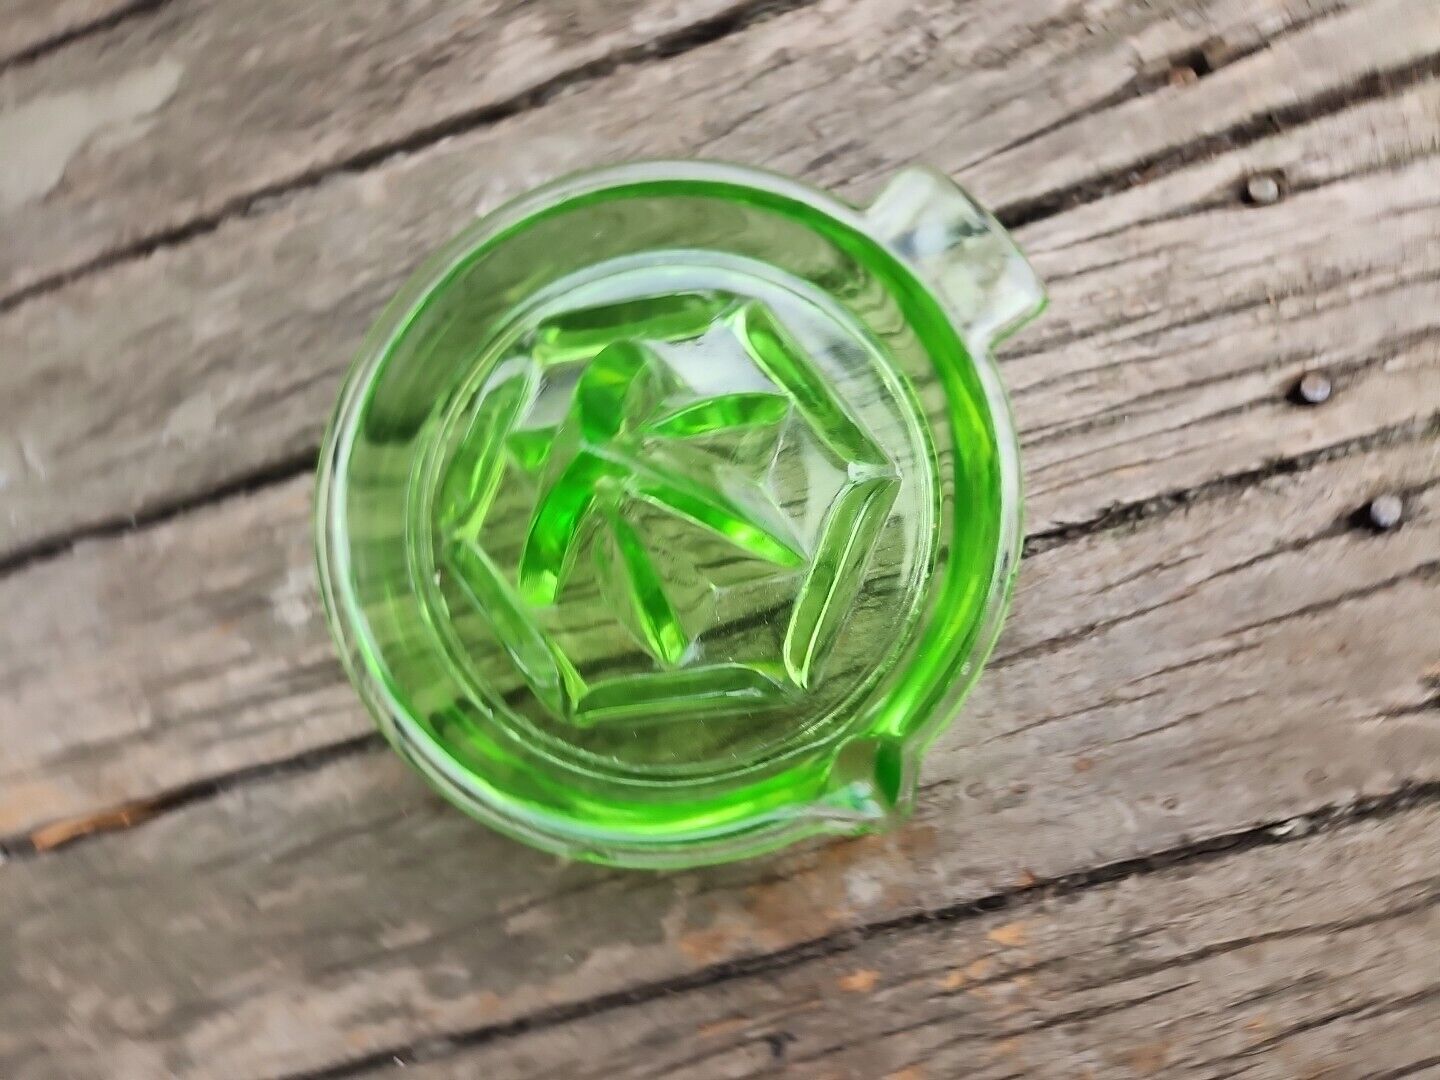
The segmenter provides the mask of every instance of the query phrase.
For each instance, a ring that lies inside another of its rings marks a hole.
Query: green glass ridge
[[[790,400],[782,395],[763,392],[751,392],[720,395],[689,404],[654,421],[647,427],[650,434],[663,437],[680,439],[700,437],[728,431],[773,425],[783,419],[790,410]]]
[[[517,671],[538,698],[556,717],[571,717],[575,703],[586,691],[586,685],[566,656],[531,619],[522,600],[513,593],[501,572],[480,547],[460,541],[447,548],[448,565],[476,610],[487,623],[513,661]]]
[[[652,654],[664,664],[673,666],[680,662],[689,644],[689,640],[672,605],[666,595],[662,579],[634,528],[613,508],[606,516],[619,558],[628,580],[628,592],[634,617],[641,631],[643,642]]]
[[[596,685],[578,701],[574,721],[583,727],[626,721],[671,722],[699,715],[748,714],[782,703],[792,692],[778,676],[757,666],[733,663],[616,677]]]
[[[638,342],[623,340],[608,344],[587,364],[576,385],[571,416],[565,423],[577,425],[580,438],[593,445],[603,445],[614,439],[623,429],[639,426],[663,394],[662,366],[648,347]]]
[[[807,687],[849,612],[863,582],[864,572],[897,493],[900,481],[894,476],[878,476],[849,485],[832,504],[808,572],[795,603],[782,648],[786,670],[799,687]]]
[[[843,459],[863,464],[886,465],[888,461],[871,436],[863,430],[836,396],[828,380],[817,368],[806,350],[762,304],[752,302],[741,306],[733,316],[740,337],[753,360],[775,383],[786,391],[809,421],[817,436]]]
[[[528,603],[541,606],[554,603],[575,556],[580,536],[596,500],[601,481],[623,474],[617,466],[583,450],[573,458],[556,480],[543,491],[531,520],[519,566],[519,592]]]
[[[478,533],[502,479],[507,434],[519,415],[529,404],[537,388],[534,367],[526,363],[521,370],[481,397],[460,451],[447,473],[440,497],[440,504],[458,536],[473,539]]]
[[[642,340],[677,341],[696,337],[704,333],[727,306],[727,299],[701,293],[679,293],[626,301],[559,314],[546,321],[537,331],[533,354],[536,360],[546,365],[589,357],[617,340]]]

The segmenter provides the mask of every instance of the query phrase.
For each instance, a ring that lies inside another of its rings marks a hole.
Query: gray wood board
[[[474,1048],[433,1043],[399,1055],[400,1062],[429,1054],[441,1060],[393,1073],[408,1080],[513,1080],[683,1077],[692,1080],[783,1075],[821,1080],[1041,1077],[1099,1078],[1244,1076],[1251,1080],[1395,1078],[1440,1075],[1440,875],[1440,813],[1432,806],[1276,845],[1271,840],[1307,835],[1308,821],[1289,822],[1272,836],[1246,837],[1245,850],[1111,883],[1018,895],[1001,912],[975,917],[963,910],[941,921],[880,931],[852,948],[842,941],[827,955],[786,959],[752,974],[533,1029],[516,1038],[496,1037]]]
[[[0,190],[0,227],[8,237],[0,261],[0,287],[5,294],[197,227],[197,223],[242,210],[259,195],[311,183],[331,170],[352,169],[522,108],[544,90],[647,53],[678,32],[701,33],[712,21],[738,18],[754,0],[547,0],[543,5],[514,0],[407,0],[382,4],[297,4],[290,0],[184,0],[0,75],[0,129],[6,133],[7,164]]]
[[[934,11],[871,2],[796,10],[676,57],[628,68],[548,105],[356,173],[344,172],[219,224],[218,229],[74,281],[0,315],[0,427],[0,469],[7,477],[0,549],[12,553],[49,548],[76,530],[118,526],[254,480],[301,469],[311,460],[341,373],[371,319],[410,268],[472,213],[551,175],[590,163],[648,154],[713,155],[776,165],[856,195],[873,190],[878,175],[918,156],[954,170],[991,201],[1020,210],[1036,198],[1110,177],[1120,161],[1186,164],[1199,141],[1229,131],[1241,149],[1208,178],[1217,216],[1191,223],[1201,245],[1194,261],[1150,251],[1170,276],[1213,298],[1217,284],[1199,257],[1225,248],[1232,266],[1243,261],[1243,237],[1267,221],[1270,241],[1289,242],[1294,205],[1243,215],[1235,197],[1246,158],[1272,114],[1304,118],[1293,94],[1323,71],[1338,81],[1317,91],[1320,113],[1340,107],[1357,71],[1406,66],[1370,40],[1380,25],[1425,56],[1427,27],[1440,13],[1424,0],[1379,3],[1321,18],[1308,3],[1257,7],[1246,0],[1214,0],[1206,5],[1101,4],[1053,30],[1035,5],[988,2]],[[1312,207],[1341,214],[1342,241],[1329,244],[1331,221],[1311,220],[1311,247],[1286,267],[1268,267],[1269,248],[1244,262],[1227,296],[1229,323],[1264,324],[1265,311],[1235,308],[1309,294],[1317,283],[1304,264],[1317,257],[1334,294],[1355,265],[1383,274],[1391,256],[1368,245],[1417,247],[1425,228],[1350,224],[1352,205],[1326,206]],[[1041,267],[1058,280],[1052,324],[1101,312],[1110,323],[1180,312],[1163,290],[1172,278],[1151,274],[1149,295],[1125,309],[1106,304],[1114,283],[1092,275],[1074,281],[1073,252]],[[1374,169],[1405,147],[1433,144],[1433,131],[1412,127],[1435,109],[1431,101],[1395,115],[1374,140],[1362,128],[1330,133],[1357,156],[1335,158],[1351,170]],[[1150,75],[1220,35],[1240,57],[1195,82],[1147,92]],[[1328,149],[1295,143],[1298,172],[1334,170]],[[1405,251],[1405,265],[1418,275],[1433,267],[1434,251]],[[1063,139],[1079,123],[1098,149],[1077,154]],[[1288,21],[1300,24],[1264,50],[1249,51]],[[969,53],[1012,45],[986,67]],[[1038,246],[1053,218],[1020,235]],[[1136,124],[1139,105],[1170,122]],[[1203,319],[1189,339],[1227,329]],[[1275,334],[1265,362],[1273,366],[1283,339]],[[1124,258],[1123,238],[1099,249]],[[1171,202],[1161,214],[1195,208]]]
[[[203,1072],[235,1078],[306,1070],[696,975],[735,962],[1065,875],[1440,780],[1440,737],[1432,720],[1440,665],[1436,583],[1440,570],[1440,446],[1431,434],[1241,487],[1226,486],[1187,506],[1051,548],[1027,561],[1010,629],[964,716],[929,755],[917,819],[892,836],[841,842],[727,868],[672,875],[627,874],[562,863],[491,834],[429,795],[396,757],[365,745],[345,755],[229,785],[142,824],[0,867],[0,903],[10,919],[0,1003],[0,1072],[9,1077]],[[177,700],[219,712],[210,733],[265,727],[274,716],[338,708],[339,685],[312,674],[287,683],[281,656],[322,650],[274,648],[272,682],[250,691],[229,680],[253,678],[251,665],[220,663],[177,680]],[[1405,492],[1407,522],[1387,535],[1355,527],[1349,515],[1380,488]],[[232,503],[153,531],[176,559],[208,545],[177,539],[194,522],[238,538],[261,533],[220,527]],[[269,598],[275,570],[234,559],[234,594]],[[243,637],[272,616],[236,606],[231,623]],[[303,505],[303,483],[232,504],[255,508],[275,495]],[[124,742],[101,750],[92,769],[130,753]],[[174,742],[160,766],[189,754]]]

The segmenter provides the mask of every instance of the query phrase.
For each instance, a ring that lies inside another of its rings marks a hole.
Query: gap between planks
[[[58,820],[17,838],[0,838],[0,864],[60,850],[88,838],[134,828],[160,815],[172,812],[246,784],[268,781],[292,774],[314,771],[357,754],[378,751],[386,745],[378,730],[349,738],[315,747],[285,759],[258,763],[184,784],[165,792],[80,817]]]
[[[143,511],[109,519],[20,546],[0,558],[0,579],[22,572],[36,565],[64,556],[80,543],[112,539],[166,523],[190,513],[231,499],[243,497],[314,471],[317,465],[319,450],[318,445],[189,496],[162,503]]]
[[[1376,71],[1351,84],[1326,91],[1287,107],[1274,109],[1177,148],[1138,160],[1120,168],[1008,206],[1000,216],[1007,228],[1016,229],[1080,205],[1094,202],[1142,183],[1146,183],[1223,152],[1248,146],[1262,139],[1334,114],[1353,106],[1392,95],[1440,76],[1440,54],[1433,54],[1404,65]],[[1244,193],[1236,192],[1237,201]]]

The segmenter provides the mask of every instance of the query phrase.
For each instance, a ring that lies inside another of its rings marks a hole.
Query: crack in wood
[[[382,735],[372,731],[348,739],[314,748],[282,760],[255,764],[180,786],[160,794],[78,817],[51,822],[22,836],[0,838],[0,864],[50,853],[96,836],[127,829],[158,816],[219,795],[236,787],[300,772],[308,772],[349,757],[378,750],[385,745]]]
[[[1192,988],[1194,982],[1185,982],[1130,998],[1055,1014],[1029,1025],[980,1033],[965,1033],[942,1041],[936,1049],[943,1049],[974,1041],[1002,1041],[1006,1039],[1017,1038],[1071,1024],[1082,1024],[1142,1006]],[[944,1023],[943,1018],[936,1018],[933,1023]]]
[[[1329,17],[1343,13],[1344,8],[1331,8],[1313,12],[1288,24],[1268,37],[1258,38],[1242,47],[1227,49],[1222,40],[1214,39],[1197,47],[1183,50],[1139,70],[1125,83],[1108,94],[996,148],[971,162],[971,166],[1016,150],[1065,127],[1129,102],[1176,86],[1196,82],[1263,50],[1271,48],[1281,39],[1298,33]]]
[[[1300,454],[1277,459],[1257,468],[1231,474],[1197,485],[1132,502],[1118,504],[1080,522],[1062,524],[1027,536],[1022,552],[1026,558],[1069,543],[1075,539],[1131,525],[1169,514],[1179,509],[1248,489],[1269,480],[1305,472],[1319,464],[1371,450],[1440,436],[1440,412],[1427,418],[1386,428]]]
[[[1067,438],[1072,438],[1126,423],[1160,410],[1136,408],[1152,402],[1162,402],[1186,393],[1257,376],[1271,376],[1299,365],[1309,366],[1314,357],[1312,349],[1298,349],[1290,353],[1281,353],[1259,366],[1227,371],[1200,377],[1138,395],[1119,405],[1108,407],[1102,411],[1032,429],[1027,432],[1023,449],[1028,450]],[[1324,375],[1332,382],[1332,390],[1342,390],[1355,381],[1356,377],[1387,365],[1399,354],[1427,344],[1434,338],[1434,329],[1427,329],[1382,337],[1363,357],[1323,365]],[[1260,398],[1189,421],[1180,427],[1151,432],[1150,436],[1180,429],[1194,423],[1261,407],[1281,405],[1280,400]],[[1091,367],[1080,374],[1087,375],[1125,365],[1133,360]],[[1054,379],[1025,388],[1027,393],[1037,386],[1052,383]]]
[[[1193,710],[1164,723],[1113,740],[1112,745],[1117,746],[1137,741],[1170,731],[1231,707],[1262,697],[1261,691],[1253,691],[1248,693],[1227,697],[1204,709]]]
[[[1391,998],[1372,998],[1337,1009],[1290,1026],[1247,1047],[1239,1053],[1216,1059],[1216,1064],[1256,1057],[1300,1034],[1330,1025],[1341,1020],[1355,1018],[1364,1019],[1404,1010],[1440,997],[1440,985],[1435,985],[1413,993]]]
[[[1338,295],[1334,307],[1346,306],[1419,285],[1432,284],[1440,280],[1440,272],[1426,269],[1412,274],[1403,267],[1393,279],[1341,295],[1346,286],[1354,287],[1356,277],[1337,270],[1315,273],[1303,295],[1306,300],[1316,305],[1310,315],[1335,309],[1320,303],[1330,292]],[[1241,297],[1219,306],[1186,314],[1172,321],[1125,336],[1112,338],[1104,344],[1110,348],[1138,343],[1269,307],[1298,293],[1267,292],[1262,295]],[[1002,365],[1106,336],[1113,331],[1119,331],[1137,321],[1134,316],[1124,316],[1091,326],[1074,336],[1040,337],[1024,349],[1006,352],[999,360]],[[1130,366],[1135,361],[1125,359],[1081,368],[1027,384],[1014,393],[1017,399],[1080,376],[1099,374],[1119,366]],[[1287,357],[1277,357],[1261,367],[1230,372],[1155,392],[1160,394],[1207,385],[1213,382],[1281,368],[1292,360]],[[1430,327],[1376,343],[1377,350],[1393,344],[1396,351],[1408,344],[1429,341],[1433,335]]]
[[[171,2],[171,0],[133,0],[104,15],[59,31],[25,46],[8,56],[0,58],[0,76],[12,69],[30,64],[79,40],[110,31],[124,23],[142,16],[153,14]]]
[[[1417,579],[1427,581],[1440,577],[1440,559],[1425,562],[1406,571],[1356,589],[1345,591],[1327,599],[1303,606],[1294,610],[1227,630],[1224,637],[1237,637],[1286,622],[1327,611],[1354,601],[1363,599],[1409,581]]]
[[[1158,213],[1133,218],[1107,229],[1085,235],[1047,249],[1048,255],[1084,244],[1090,244],[1150,226],[1177,221],[1202,214],[1232,208],[1239,202],[1243,202],[1245,184],[1250,177],[1244,176],[1205,195]],[[1285,177],[1284,187],[1286,199],[1328,188],[1343,183],[1393,174],[1414,164],[1418,158],[1412,153],[1358,166],[1317,179]],[[1119,259],[1084,267],[1071,272],[1047,275],[1046,282],[1050,286],[1123,264],[1128,259]],[[1038,347],[1028,347],[1023,350],[1006,353],[1006,358],[1016,358],[1041,351]],[[1427,151],[1417,151],[1422,157]]]
[[[199,492],[157,504],[140,512],[100,520],[84,527],[17,547],[0,558],[0,578],[19,573],[32,566],[62,556],[83,542],[112,539],[154,527],[214,504],[237,498],[243,498],[264,489],[315,471],[320,453],[317,445]]]
[[[1406,1078],[1436,1067],[1440,1067],[1440,1055],[1434,1055],[1414,1062],[1409,1065],[1379,1073],[1371,1073],[1368,1080],[1402,1080]]]
[[[1440,695],[1436,695],[1413,705],[1387,710],[1377,715],[1374,719],[1384,721],[1405,719],[1415,717],[1422,717],[1432,713],[1440,713]]]
[[[1109,987],[1144,978],[1161,972],[1202,963],[1211,959],[1258,945],[1315,937],[1321,938],[1378,925],[1425,911],[1440,903],[1440,882],[1416,898],[1384,910],[1363,916],[1242,936],[1210,944],[1175,957],[1129,966],[1115,978],[1082,980],[1075,985],[1078,993]],[[1237,1009],[1278,992],[1274,987],[1265,992],[1259,992],[1231,1003]],[[1284,985],[1291,987],[1297,984],[1293,981]]]

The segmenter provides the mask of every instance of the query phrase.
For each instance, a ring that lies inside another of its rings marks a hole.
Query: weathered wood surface
[[[314,579],[309,477],[121,540],[97,543],[0,580],[0,594],[13,604],[0,628],[0,681],[9,691],[0,705],[0,729],[7,744],[0,755],[0,837],[58,824],[39,838],[64,836],[66,819],[85,819],[253,764],[279,759],[368,730],[323,626]]]
[[[1423,842],[1440,784],[1440,343],[1440,9],[1424,0],[1139,0],[574,5],[594,35],[566,43],[522,6],[448,5],[467,27],[452,45],[432,6],[400,3],[388,38],[373,12],[285,10],[309,29],[255,62],[371,80],[327,141],[292,101],[276,125],[240,123],[233,109],[250,15],[175,0],[0,72],[0,122],[37,95],[68,94],[182,53],[186,73],[147,119],[87,142],[51,192],[4,222],[0,371],[0,836],[13,859],[0,868],[0,1077],[351,1075],[438,1053],[437,1075],[745,1075],[786,1065],[797,1075],[1183,1075],[1422,1075],[1440,1053],[1412,1034],[1434,1020],[1433,842]],[[732,157],[782,167],[859,197],[910,157],[930,158],[999,203],[1053,287],[1050,314],[1009,349],[1004,364],[1025,441],[1032,538],[1012,621],[971,707],[930,758],[917,821],[899,833],[701,873],[643,877],[562,864],[487,834],[436,801],[371,735],[327,645],[310,580],[307,467],[347,355],[390,289],[463,215],[567,167],[658,152]],[[1357,527],[1355,513],[1382,490],[1404,494],[1407,521],[1392,534]],[[1294,818],[1318,813],[1347,827],[1282,849],[1255,847]],[[1312,366],[1333,374],[1335,398],[1311,410],[1286,400],[1296,375]],[[1240,198],[1247,176],[1275,170],[1286,197],[1261,208]],[[473,58],[491,42],[510,83],[477,79]],[[944,948],[997,966],[956,982]],[[229,136],[248,152],[221,164],[203,148]],[[869,1020],[815,1006],[873,998]],[[1016,907],[988,921],[959,918],[975,902]],[[1217,841],[1256,849],[1207,862]],[[1275,1025],[1246,1043],[1253,1009]],[[1034,886],[1069,876],[1065,900]],[[119,96],[154,96],[150,75]],[[120,536],[128,516],[162,519]],[[1132,881],[1102,884],[1119,860]]]
[[[1440,412],[1440,351],[1433,334],[1440,308],[1440,206],[1426,202],[1426,178],[1434,173],[1440,84],[1424,84],[1393,100],[1367,103],[1025,229],[1054,300],[1046,319],[1015,343],[1004,365],[1025,443],[1031,531],[1103,519],[1106,511],[1262,469],[1269,463],[1428,423]],[[0,667],[11,690],[0,705],[0,836],[87,816],[356,735],[363,727],[341,682],[314,605],[308,545],[308,482],[297,481],[118,543],[98,543],[0,579],[9,610],[25,614],[0,627]],[[200,416],[190,438],[177,434],[162,451],[177,467],[222,462],[212,443],[259,454],[288,435],[314,439],[335,383],[328,378],[272,398],[255,382],[250,443],[220,438]],[[1245,175],[1283,169],[1293,195],[1273,207],[1248,208],[1232,195]],[[1298,409],[1285,394],[1301,370],[1314,366],[1332,371],[1338,392],[1321,410]],[[134,457],[109,437],[91,451],[116,480],[139,472]],[[87,412],[141,413],[125,392],[138,378],[106,395],[83,391]],[[25,487],[7,506],[37,491],[72,513],[79,491],[54,484]],[[139,339],[177,362],[149,392],[176,385],[189,350],[173,352],[152,336]],[[73,323],[76,339],[112,323],[110,308],[98,320]],[[279,357],[263,367],[274,379],[299,366]],[[242,700],[261,706],[244,724],[235,719]],[[54,715],[42,732],[33,731],[37,709]],[[237,284],[265,279],[234,268]]]
[[[19,1019],[0,1028],[0,1058],[5,1076],[43,1075],[43,1066],[93,1071],[95,1031],[123,1043],[132,1074],[206,1068],[228,1077],[279,1075],[526,1017],[533,1012],[682,977],[691,972],[1069,873],[1440,779],[1440,734],[1433,722],[1440,638],[1433,634],[1440,539],[1440,450],[1431,436],[1216,495],[1189,508],[1057,546],[1030,559],[1007,637],[963,721],[931,752],[917,820],[899,833],[718,871],[666,876],[611,873],[562,864],[487,833],[428,796],[390,753],[365,751],[193,802],[136,828],[14,863],[0,871],[0,896],[18,953],[0,1011]],[[1351,526],[1348,513],[1381,485],[1406,491],[1408,521],[1384,536]],[[243,729],[289,707],[236,695],[229,721]],[[80,1027],[40,1025],[39,1015],[84,1017]],[[112,916],[95,919],[99,894]]]
[[[31,61],[86,34],[112,29],[121,19],[147,14],[165,0],[6,0],[0,23],[0,67]]]
[[[1214,0],[1199,4],[1096,3],[1053,26],[1050,0],[922,7],[868,1],[795,10],[667,60],[630,67],[548,105],[356,173],[344,173],[224,222],[218,229],[37,296],[0,316],[0,426],[12,435],[0,447],[0,467],[9,477],[0,551],[44,549],[77,528],[122,524],[229,486],[302,468],[313,453],[339,377],[378,307],[421,256],[451,234],[466,216],[547,176],[592,162],[644,155],[697,154],[764,162],[859,195],[874,188],[878,176],[919,155],[954,170],[1003,208],[1037,214],[1037,203],[1109,178],[1127,165],[1184,164],[1195,139],[1224,136],[1246,148],[1268,130],[1271,115],[1307,115],[1296,88],[1312,92],[1321,114],[1344,103],[1347,80],[1378,67],[1403,82],[1440,46],[1440,10],[1426,0],[1379,0],[1321,19],[1313,2]],[[1408,230],[1348,228],[1355,239],[1333,245],[1313,221],[1309,238],[1320,247],[1273,271],[1261,260],[1239,271],[1230,305],[1311,292],[1306,259],[1336,260],[1324,278],[1339,289],[1357,266],[1385,272],[1395,255],[1366,247],[1407,243],[1406,260],[1429,258]],[[1152,272],[1147,296],[1116,309],[1113,281],[1059,281],[1055,309],[1115,322],[1177,310]],[[1396,153],[1393,142],[1434,144],[1432,101],[1400,115],[1373,144],[1352,130],[1342,167],[1365,172]],[[1237,216],[1192,224],[1210,250],[1238,247],[1223,225],[1247,232],[1261,223],[1234,204],[1239,173],[1212,176],[1208,199],[1228,202]],[[1219,67],[1194,83],[1172,87],[1163,73],[1209,42]],[[1200,261],[1173,259],[1167,268],[1213,298],[1216,283]],[[1098,149],[1074,154],[1069,131],[1081,125]],[[1294,226],[1284,205],[1269,219],[1280,239]],[[97,349],[92,327],[106,326],[105,348]],[[1136,109],[1174,119],[1138,122]]]
[[[259,194],[307,184],[329,170],[360,167],[415,142],[434,142],[450,129],[514,111],[545,85],[636,56],[679,31],[699,32],[710,21],[744,12],[744,0],[548,0],[543,4],[490,0],[458,4],[434,0],[405,0],[375,8],[353,3],[298,5],[291,0],[255,0],[239,5],[218,0],[181,0],[105,35],[93,36],[0,78],[13,188],[0,188],[0,225],[8,236],[0,266],[0,288],[7,294],[137,244],[240,210]],[[72,136],[57,143],[56,126]]]
[[[1245,1076],[1251,1080],[1440,1076],[1440,968],[1419,961],[1440,937],[1440,813],[1430,807],[1277,845],[1264,836],[1249,837],[1240,851],[1114,882],[1021,894],[992,915],[960,910],[941,921],[883,929],[858,943],[838,942],[823,956],[787,958],[753,974],[487,1042],[477,1047],[433,1045],[410,1052],[442,1059],[398,1074],[409,1080],[512,1080],[683,1077],[689,1080],[770,1076],[912,1080],[1054,1076],[1092,1078]],[[1310,824],[1302,820],[1279,834],[1305,836]]]

